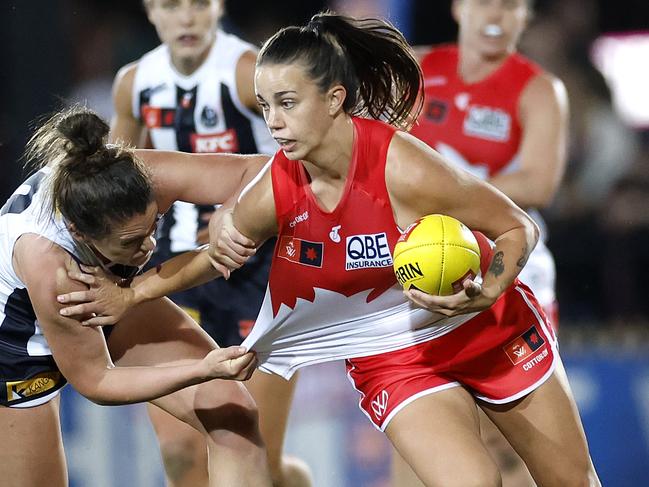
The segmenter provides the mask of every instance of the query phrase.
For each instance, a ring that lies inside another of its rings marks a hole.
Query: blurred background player
[[[543,231],[543,221],[536,208],[545,207],[551,203],[563,175],[566,162],[568,117],[567,98],[562,82],[516,52],[516,47],[532,13],[532,0],[453,0],[452,13],[459,27],[458,44],[417,49],[424,75],[425,107],[411,133],[437,150],[449,161],[494,185],[531,214]],[[518,278],[529,285],[555,327],[557,322],[554,260],[543,239],[545,232]],[[486,418],[482,419],[485,440],[498,458],[503,475],[503,484],[517,487],[533,484],[523,463]],[[395,485],[407,485],[401,462],[397,459],[395,463]],[[412,479],[412,485],[420,485],[418,481]]]
[[[253,88],[253,78],[256,55],[254,47],[217,27],[223,12],[222,0],[143,0],[147,15],[163,43],[137,61],[122,68],[116,76],[113,91],[115,114],[111,128],[111,140],[121,140],[142,147],[190,152],[274,153],[276,146],[260,116]],[[233,274],[229,280],[216,280],[194,289],[175,294],[171,298],[188,312],[221,346],[239,344],[255,320],[266,289],[273,242],[269,242],[252,260],[249,267]],[[261,426],[267,447],[275,485],[310,486],[308,467],[294,458],[282,458],[284,435],[296,378],[288,382],[268,374],[256,373],[249,387],[260,409]],[[203,438],[172,417],[157,409],[149,407],[149,413],[159,440],[168,482],[173,487],[207,485],[207,451]],[[159,225],[158,248],[153,265],[208,241],[206,223],[214,208],[177,202]]]

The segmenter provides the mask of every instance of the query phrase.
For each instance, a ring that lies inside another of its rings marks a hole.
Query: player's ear
[[[154,4],[155,0],[142,0],[143,6],[149,22],[155,25],[153,12]]]
[[[462,0],[453,0],[452,3],[451,8],[451,12],[452,16],[455,21],[455,22],[459,24],[459,20],[461,15],[461,8]]]
[[[343,109],[344,103],[347,95],[346,90],[343,85],[337,84],[339,85],[335,85],[328,90],[327,94],[329,109],[329,114],[333,116]]]
[[[74,224],[75,223],[67,223],[67,228],[69,232],[73,237],[76,240],[83,242],[87,241],[87,239],[84,234],[78,231],[78,230]]]

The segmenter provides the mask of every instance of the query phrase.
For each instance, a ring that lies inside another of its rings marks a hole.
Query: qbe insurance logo
[[[377,234],[372,234],[348,236],[346,239],[346,259],[345,268],[347,271],[352,270],[368,268],[392,267],[393,263],[392,258],[389,248],[387,236],[385,232]]]

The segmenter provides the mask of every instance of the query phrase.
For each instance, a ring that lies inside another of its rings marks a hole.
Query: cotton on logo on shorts
[[[534,355],[545,343],[545,341],[538,331],[535,325],[534,325],[524,333],[503,347],[503,349],[512,363],[516,365]]]
[[[387,408],[389,396],[388,391],[384,390],[379,393],[371,403],[371,408],[378,420],[384,415]]]

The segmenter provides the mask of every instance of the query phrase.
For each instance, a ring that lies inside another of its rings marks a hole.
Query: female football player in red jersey
[[[245,173],[256,174],[265,158],[240,159],[222,155],[190,156],[175,152],[133,151],[105,143],[109,127],[89,110],[74,108],[56,115],[38,131],[32,142],[32,160],[45,165],[24,182],[0,210],[0,435],[4,444],[0,452],[1,484],[28,487],[68,485],[59,418],[59,390],[69,381],[79,393],[98,404],[113,405],[149,401],[190,425],[202,435],[210,450],[210,485],[271,486],[266,454],[258,428],[256,406],[243,384],[212,378],[244,380],[254,372],[255,356],[236,346],[221,349],[186,313],[166,299],[158,299],[135,309],[117,325],[104,330],[79,326],[83,316],[62,317],[54,296],[83,287],[65,276],[65,269],[78,269],[78,264],[99,265],[110,270],[124,284],[151,256],[158,217],[176,199],[204,202],[224,202],[242,182]],[[187,182],[189,160],[209,178],[205,184]],[[154,166],[149,172],[141,158]]]
[[[371,19],[357,20],[331,14],[318,14],[304,27],[284,28],[266,42],[257,58],[256,92],[268,126],[282,148],[241,196],[232,213],[226,212],[211,221],[211,256],[219,268],[237,269],[263,240],[278,234],[267,296],[254,328],[244,344],[257,352],[261,369],[289,378],[295,370],[308,364],[346,358],[349,379],[361,394],[360,406],[372,423],[384,433],[426,486],[496,486],[501,484],[500,472],[481,440],[476,404],[486,411],[524,460],[539,486],[599,485],[572,394],[560,377],[562,367],[554,336],[533,293],[516,279],[538,238],[538,228],[526,214],[495,188],[448,164],[439,154],[404,131],[416,114],[422,81],[421,71],[403,36],[387,22]],[[481,233],[482,280],[465,281],[463,292],[444,297],[400,289],[392,270],[391,252],[402,230],[419,218],[432,212],[452,215],[493,240],[493,247]],[[120,295],[129,304],[193,283],[201,274],[192,275],[178,263],[167,262],[167,271],[175,274],[162,282],[150,271]],[[88,301],[103,279],[75,274],[94,289],[67,295],[67,302]],[[71,307],[67,312],[102,310],[96,302]]]
[[[558,316],[555,289],[555,267],[553,258],[544,241],[545,227],[537,208],[547,206],[555,195],[566,165],[568,113],[566,93],[562,82],[516,52],[518,41],[531,15],[532,0],[455,0],[452,5],[452,13],[459,26],[458,44],[417,49],[424,77],[425,107],[410,132],[435,149],[450,162],[489,182],[508,196],[534,218],[542,231],[541,238],[518,277],[531,288],[556,330]],[[525,467],[491,423],[483,421],[483,436],[502,466],[504,486],[520,487],[532,484]],[[407,472],[399,473],[403,464],[395,457],[395,485],[421,485],[416,481],[406,482]]]
[[[256,51],[254,46],[219,28],[219,22],[224,10],[223,0],[143,0],[147,15],[157,32],[162,44],[120,70],[114,82],[115,116],[111,125],[111,138],[142,147],[189,152],[236,152],[252,154],[273,152],[278,149],[261,118],[255,97],[253,80]],[[220,346],[238,345],[257,315],[266,289],[272,251],[271,241],[256,256],[247,269],[228,281],[220,279],[168,296],[192,316]],[[308,467],[298,459],[282,455],[286,425],[297,376],[290,381],[280,380],[274,376],[256,373],[246,384],[260,409],[260,427],[266,444],[274,482],[277,487],[307,487],[311,484]],[[203,437],[157,407],[149,406],[148,410],[159,442],[169,487],[199,487],[207,485],[207,450]],[[177,201],[159,224],[157,248],[151,266],[207,241],[206,217],[213,208]]]

